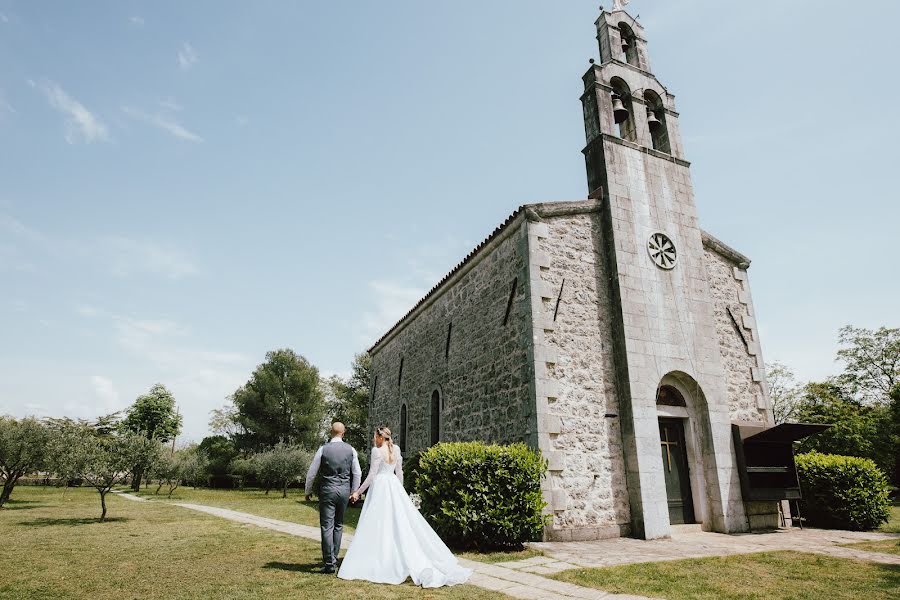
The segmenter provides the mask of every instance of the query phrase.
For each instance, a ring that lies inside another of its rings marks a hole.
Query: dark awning
[[[780,424],[744,439],[744,443],[757,442],[792,442],[822,431],[833,425],[827,424],[799,423],[783,423]]]

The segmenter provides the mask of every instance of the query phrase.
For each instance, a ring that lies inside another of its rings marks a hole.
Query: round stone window
[[[648,251],[651,258],[658,267],[665,269],[671,269],[676,265],[677,255],[674,244],[668,236],[660,232],[656,232],[651,235],[648,241]]]

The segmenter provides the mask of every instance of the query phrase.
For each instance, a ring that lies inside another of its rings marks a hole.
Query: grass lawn
[[[269,495],[258,489],[230,490],[220,490],[186,487],[177,489],[173,494],[171,499],[167,498],[164,487],[159,495],[154,495],[155,487],[151,485],[146,490],[142,489],[137,495],[153,500],[194,503],[230,509],[256,515],[315,527],[319,526],[318,507],[316,502],[307,503],[297,491],[290,492],[285,500],[279,490],[272,490]],[[542,551],[527,549],[519,551],[486,553],[473,552],[456,554],[460,557],[490,563],[506,562],[524,559],[543,555]],[[349,533],[353,531],[358,521],[361,509],[350,507],[345,516],[345,526]]]
[[[497,598],[497,594],[467,585],[426,591],[410,584],[393,586],[348,582],[320,573],[320,548],[316,542],[271,532],[160,503],[138,503],[115,497],[109,498],[109,522],[98,523],[100,508],[97,493],[89,489],[70,489],[64,497],[61,489],[19,486],[14,492],[12,501],[0,511],[0,600],[66,599],[119,600],[159,597],[185,599],[258,599],[316,597],[387,599],[391,598],[478,599]]]
[[[873,600],[900,599],[900,567],[796,552],[772,552],[732,556],[638,564],[600,569],[577,569],[563,572],[552,577],[559,580],[612,592],[650,596],[672,600],[785,599]]]
[[[544,555],[542,551],[534,549],[526,548],[519,551],[514,551],[483,553],[476,552],[456,553],[459,557],[472,560],[489,563],[498,563],[516,561]]]
[[[879,532],[894,533],[900,533],[900,500],[896,500],[893,505],[890,519],[886,524],[879,528]]]
[[[158,496],[154,494],[156,486],[152,485],[135,494],[153,500],[194,503],[229,509],[256,515],[315,527],[319,526],[318,504],[314,502],[306,503],[301,492],[289,489],[288,498],[283,498],[280,490],[272,490],[267,496],[262,489],[229,490],[183,487],[176,489],[171,498],[167,498],[164,487]],[[358,521],[360,509],[350,507],[345,515],[345,528],[352,533]]]
[[[892,539],[888,540],[870,541],[844,545],[857,550],[877,552],[900,555],[900,539]]]

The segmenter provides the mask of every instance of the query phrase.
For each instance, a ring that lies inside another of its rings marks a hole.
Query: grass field
[[[272,490],[267,496],[263,490],[256,489],[236,490],[224,490],[184,487],[176,489],[170,500],[165,493],[165,487],[158,495],[154,495],[155,485],[135,494],[148,499],[163,501],[185,502],[230,509],[256,515],[316,527],[320,526],[317,502],[306,502],[302,494],[294,490],[289,491],[288,498],[282,498],[281,490]],[[358,521],[360,509],[350,507],[345,515],[345,528],[352,532]]]
[[[489,599],[499,595],[470,586],[424,590],[410,584],[391,586],[342,581],[333,576],[319,574],[320,550],[316,542],[271,532],[159,503],[138,503],[115,497],[109,498],[109,522],[99,524],[99,502],[95,491],[75,488],[65,494],[58,488],[20,487],[15,490],[13,499],[0,513],[0,600],[68,599],[119,600],[157,597],[196,600],[204,599],[345,598]]]
[[[863,542],[844,545],[848,547],[859,550],[895,554],[900,554],[900,538],[893,540],[887,540]],[[888,533],[900,533],[900,501],[896,501],[893,506],[890,520],[884,525],[877,531]]]
[[[862,598],[869,600],[900,600],[900,567],[794,552],[773,552],[733,556],[638,564],[600,569],[579,569],[561,572],[555,579],[611,592],[642,595],[675,600],[736,600],[803,599],[856,600]]]
[[[180,502],[187,502],[230,509],[266,517],[317,527],[319,523],[318,518],[318,505],[314,502],[307,503],[297,491],[289,492],[288,498],[284,499],[280,491],[274,490],[267,495],[261,490],[256,489],[234,490],[218,490],[186,487],[177,489],[173,494],[171,499],[167,498],[164,488],[158,496],[154,494],[155,486],[150,486],[147,491],[143,490],[136,495],[153,500]],[[482,553],[473,552],[457,554],[462,557],[483,562],[494,563],[518,560],[542,555],[541,551],[526,549],[521,551]],[[345,526],[348,531],[353,531],[359,519],[360,509],[351,507],[345,515]]]

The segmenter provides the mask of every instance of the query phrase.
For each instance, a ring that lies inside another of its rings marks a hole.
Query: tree
[[[894,464],[894,468],[893,479],[895,484],[900,485],[900,384],[896,384],[889,394],[891,401],[889,409],[889,430],[891,438],[891,444],[893,452]]]
[[[847,325],[839,330],[839,343],[843,346],[838,352],[838,360],[844,361],[845,369],[840,378],[850,393],[864,401],[876,404],[888,404],[890,391],[900,382],[900,328],[891,328],[881,327],[876,330],[857,328]]]
[[[0,475],[3,479],[3,487],[0,493],[0,508],[8,501],[17,482],[23,475],[42,469],[46,462],[46,454],[49,435],[46,427],[34,418],[26,418],[19,420],[9,417],[0,417]]]
[[[258,366],[247,383],[236,391],[231,398],[237,411],[236,421],[243,431],[235,435],[235,440],[239,448],[258,451],[282,443],[310,447],[319,440],[324,409],[318,370],[303,357],[288,349],[282,349],[267,353],[265,362]]]
[[[198,450],[204,458],[205,462],[205,472],[209,479],[207,483],[211,485],[214,483],[214,479],[222,477],[229,474],[231,470],[231,465],[234,459],[238,457],[239,452],[232,440],[222,435],[210,436],[203,439],[198,446]]]
[[[168,496],[171,497],[175,490],[184,482],[196,479],[202,467],[200,455],[195,445],[173,452],[164,451],[154,467],[153,475],[158,478],[158,486],[154,494],[158,494],[164,485],[168,487]]]
[[[172,440],[180,432],[182,421],[181,417],[176,411],[174,396],[164,385],[157,383],[145,394],[138,397],[135,402],[128,410],[127,415],[120,425],[124,430],[143,435],[148,439],[160,442],[166,442]],[[148,464],[135,464],[133,470],[132,490],[139,490],[144,471],[152,466]]]
[[[101,435],[89,427],[81,427],[78,435],[74,440],[75,444],[70,450],[73,454],[78,476],[99,492],[101,503],[101,522],[105,521],[107,513],[106,497],[113,486],[127,479],[133,466],[139,464],[152,464],[160,448],[159,443],[142,435],[129,432],[109,435]]]
[[[254,455],[252,463],[258,477],[266,489],[267,495],[271,488],[277,485],[283,489],[283,498],[287,498],[287,489],[290,483],[306,473],[309,468],[311,457],[310,453],[302,447],[278,443],[271,450]]]
[[[210,414],[210,418],[208,423],[210,431],[214,434],[233,437],[243,432],[238,422],[239,414],[232,401],[221,408],[212,410]]]
[[[328,411],[332,421],[340,421],[346,426],[345,441],[355,448],[364,449],[369,445],[368,424],[369,400],[371,373],[371,357],[366,352],[355,355],[352,365],[352,371],[350,377],[345,380],[337,376],[331,377],[327,383],[329,391]]]
[[[82,428],[88,425],[84,422],[78,422],[69,418],[44,420],[49,434],[47,454],[47,468],[63,481],[65,495],[71,481],[78,477],[78,467],[75,456],[71,450],[77,443]]]
[[[775,361],[768,366],[766,376],[769,386],[769,391],[772,402],[775,423],[778,424],[797,420],[797,413],[802,395],[804,390],[804,386],[796,382],[794,374],[785,364]]]
[[[888,417],[888,409],[882,405],[874,406],[865,405],[851,395],[837,378],[825,382],[807,384],[796,413],[799,421],[832,424],[831,428],[802,440],[799,444],[798,453],[817,451],[821,453],[870,458],[886,473],[893,473],[894,463],[892,447],[886,438],[888,431],[886,424]]]

